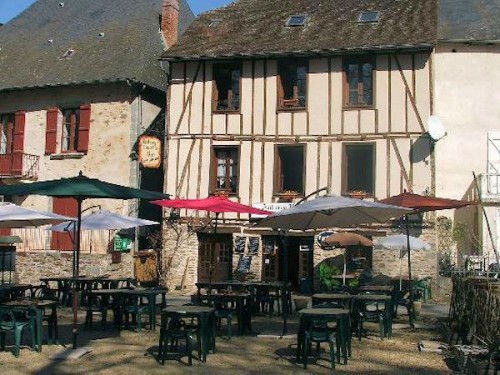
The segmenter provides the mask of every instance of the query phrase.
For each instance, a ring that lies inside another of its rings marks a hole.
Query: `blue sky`
[[[33,3],[36,1],[34,0],[0,0],[0,23],[6,23]],[[189,5],[195,14],[198,14],[207,10],[213,9],[227,4],[233,1],[231,0],[188,0]]]

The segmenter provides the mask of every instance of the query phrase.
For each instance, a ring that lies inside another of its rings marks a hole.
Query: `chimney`
[[[161,25],[161,30],[165,39],[168,48],[175,44],[178,38],[179,11],[179,4],[178,0],[164,0],[162,8]]]

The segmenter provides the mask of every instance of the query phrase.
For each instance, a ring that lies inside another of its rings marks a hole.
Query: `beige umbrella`
[[[323,243],[337,247],[342,247],[359,245],[371,247],[374,243],[368,238],[353,232],[335,232],[324,240]],[[345,285],[346,271],[346,255],[344,250],[343,265],[343,285]]]

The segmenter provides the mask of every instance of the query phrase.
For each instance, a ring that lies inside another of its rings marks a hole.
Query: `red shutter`
[[[80,152],[87,153],[89,145],[90,129],[90,111],[91,105],[82,105],[80,108],[80,119],[78,139],[78,151]]]
[[[51,154],[56,153],[57,124],[59,111],[58,108],[49,108],[47,111],[46,137],[45,154],[47,155]]]
[[[12,175],[16,175],[18,176],[22,175],[23,169],[23,160],[24,144],[25,122],[25,112],[19,111],[15,113],[15,117],[13,139],[12,171]]]
[[[61,198],[53,197],[53,212],[65,216],[76,217],[78,208],[76,199],[72,198]],[[71,239],[70,234],[66,232],[57,232],[53,231],[51,241],[51,250],[73,250],[73,243]]]

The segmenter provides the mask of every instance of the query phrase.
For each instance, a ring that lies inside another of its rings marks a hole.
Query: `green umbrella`
[[[78,208],[78,215],[75,240],[75,249],[73,267],[74,288],[76,287],[76,280],[79,274],[79,262],[81,231],[81,224],[82,204],[83,200],[90,198],[132,199],[144,199],[149,200],[168,199],[169,195],[151,191],[144,190],[123,186],[84,176],[80,170],[79,175],[75,177],[44,181],[25,184],[19,184],[7,186],[0,186],[0,195],[22,196],[33,195],[37,195],[59,197],[72,197],[77,200]],[[78,297],[77,291],[74,289],[73,312],[74,317],[73,326],[73,348],[76,349],[77,343],[77,319]]]

